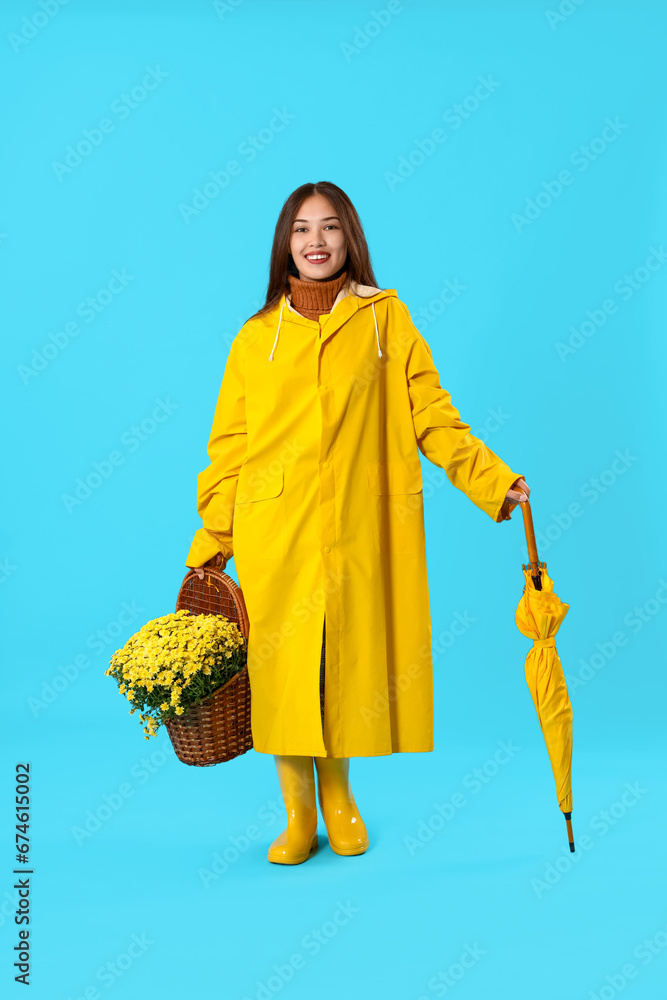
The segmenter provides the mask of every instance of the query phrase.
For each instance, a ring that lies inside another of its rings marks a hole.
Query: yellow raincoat
[[[431,622],[425,548],[420,451],[482,510],[497,522],[507,491],[522,474],[510,470],[461,420],[441,382],[429,347],[394,289],[379,289],[352,282],[341,289],[330,312],[313,321],[293,310],[289,293],[266,315],[246,321],[230,346],[207,451],[211,463],[198,477],[197,507],[203,521],[185,561],[189,567],[199,566],[220,551],[224,565],[233,556],[249,616],[248,661],[252,703],[252,732],[255,750],[265,753],[336,757],[369,756],[433,750]],[[320,714],[320,659],[324,614],[326,619],[324,734]]]

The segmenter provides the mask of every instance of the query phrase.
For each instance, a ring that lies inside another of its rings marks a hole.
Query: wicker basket
[[[168,720],[165,724],[177,757],[185,764],[203,767],[230,760],[252,749],[250,688],[247,665],[201,703],[191,706],[177,719]],[[184,608],[196,614],[222,614],[235,623],[247,641],[249,630],[249,621],[242,592],[233,579],[219,569],[206,567],[204,580],[200,580],[193,570],[187,572],[180,589],[176,606],[177,611]]]

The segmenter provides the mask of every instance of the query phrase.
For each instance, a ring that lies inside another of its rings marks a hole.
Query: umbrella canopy
[[[562,666],[556,647],[555,637],[569,609],[569,605],[561,601],[554,592],[554,584],[546,569],[546,563],[538,562],[529,503],[521,502],[531,563],[523,567],[525,586],[515,614],[515,622],[522,634],[534,641],[525,661],[525,676],[537,713],[555,779],[559,806],[566,818],[571,852],[574,848],[571,824],[572,798],[571,774],[572,752],[572,710]]]

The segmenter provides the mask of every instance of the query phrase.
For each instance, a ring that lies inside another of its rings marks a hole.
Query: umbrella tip
[[[569,845],[569,849],[571,853],[575,852],[575,848],[571,823],[572,811],[564,812],[564,817],[566,821],[568,836]]]

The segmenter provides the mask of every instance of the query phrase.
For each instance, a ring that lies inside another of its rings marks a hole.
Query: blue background
[[[664,997],[667,963],[665,884],[664,659],[667,581],[664,539],[665,202],[665,10],[658,2],[525,2],[204,2],[200,0],[76,0],[55,10],[56,0],[6,0],[0,12],[5,141],[1,250],[8,299],[3,384],[7,511],[2,524],[5,689],[0,926],[2,978],[14,996],[13,805],[14,763],[28,759],[33,771],[32,997],[59,1000],[78,997],[331,998],[557,1000]],[[273,760],[254,751],[215,769],[187,768],[175,758],[164,730],[148,744],[105,671],[110,654],[147,620],[172,610],[197,520],[195,493],[229,343],[264,298],[273,228],[285,197],[302,182],[333,180],[350,195],[363,221],[378,282],[406,301],[463,418],[530,486],[539,546],[560,597],[571,606],[558,640],[574,711],[574,856],[569,855],[549,763],[522,669],[529,645],[513,624],[526,556],[522,517],[495,525],[423,459],[434,648],[436,751],[351,761],[352,786],[370,832],[371,848],[361,857],[342,859],[325,846],[306,864],[291,869],[267,863],[266,848],[285,825]],[[242,169],[187,222],[182,206],[233,158]],[[518,749],[475,792],[469,774],[491,762],[501,740]],[[78,505],[64,500],[97,464],[109,473]],[[100,141],[64,172],[60,166],[86,130]],[[436,809],[459,791],[466,803],[443,825]],[[152,67],[154,89],[124,101]],[[457,613],[475,620],[453,641],[450,627]],[[136,433],[162,400],[168,417]],[[492,94],[473,100],[480,77],[494,81]],[[127,276],[116,294],[104,294],[115,270]],[[448,281],[465,287],[452,303],[441,297]],[[265,133],[278,108],[288,120],[280,131]],[[247,137],[260,134],[265,145],[250,159]],[[81,304],[92,295],[101,307],[92,320]],[[464,949],[477,956],[459,980]],[[437,127],[447,139],[426,142]]]

